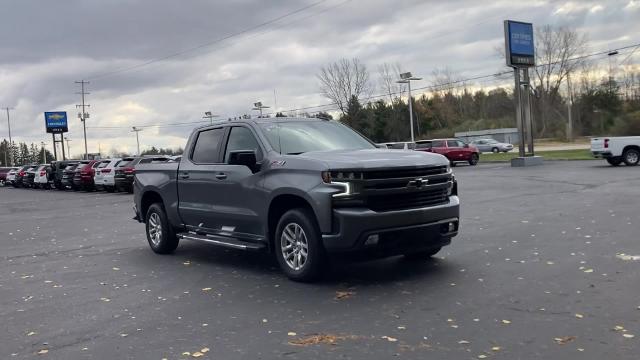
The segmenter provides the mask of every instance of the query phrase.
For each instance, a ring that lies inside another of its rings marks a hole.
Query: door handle
[[[188,173],[184,172],[186,173],[182,173],[178,176],[182,179],[188,179],[189,177],[189,173]]]
[[[227,175],[224,173],[219,173],[215,175],[216,179],[223,180],[227,178]]]

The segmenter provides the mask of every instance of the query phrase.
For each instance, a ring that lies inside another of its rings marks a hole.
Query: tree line
[[[629,56],[615,69],[607,71],[589,56],[585,56],[587,38],[571,28],[544,26],[536,29],[536,67],[530,69],[531,79],[530,93],[534,131],[537,138],[570,139],[577,136],[622,135],[640,135],[640,68],[635,64],[628,64]],[[332,110],[340,112],[339,120],[352,127],[376,142],[405,141],[410,138],[409,115],[406,83],[397,83],[403,70],[402,64],[381,64],[374,75],[360,59],[342,59],[322,67],[317,75],[321,92],[332,102]],[[417,139],[454,136],[454,132],[509,127],[516,127],[514,85],[488,85],[465,79],[453,70],[446,67],[432,71],[427,88],[412,93],[414,129]],[[487,81],[503,83],[509,79],[513,82],[513,74],[504,72]],[[569,109],[571,109],[573,132],[568,131]]]
[[[39,147],[34,143],[29,144],[21,142],[17,143],[13,142],[13,147],[9,146],[9,142],[4,138],[0,144],[0,163],[2,167],[30,164],[40,164],[49,163],[54,160],[54,156],[42,146]]]

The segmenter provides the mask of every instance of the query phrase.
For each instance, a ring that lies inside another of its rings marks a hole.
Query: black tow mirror
[[[228,163],[231,165],[241,165],[246,166],[254,172],[255,172],[257,163],[257,158],[255,150],[238,150],[236,151],[231,151],[229,154],[229,158]]]

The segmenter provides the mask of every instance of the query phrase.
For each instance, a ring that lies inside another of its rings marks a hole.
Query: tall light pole
[[[254,108],[251,109],[254,110],[259,110],[260,114],[260,118],[264,117],[263,116],[263,112],[262,109],[269,108],[269,106],[265,106],[261,103],[263,102],[257,101],[259,102],[254,103]]]
[[[612,60],[613,56],[617,55],[620,53],[616,50],[613,50],[608,53],[609,67],[609,92],[612,93],[613,91],[613,85],[614,77],[612,71]]]
[[[6,112],[7,116],[8,131],[9,139],[9,149],[7,150],[9,153],[9,161],[8,166],[12,166],[13,164],[13,158],[12,160],[13,152],[13,146],[11,134],[10,120],[10,116],[9,111],[14,109],[13,108],[5,107]],[[6,160],[5,158],[5,162],[6,164]]]
[[[86,161],[88,158],[87,142],[86,131],[86,119],[89,118],[89,114],[85,111],[85,107],[90,107],[90,105],[85,103],[85,95],[90,94],[84,91],[84,85],[90,83],[87,81],[82,80],[74,82],[81,85],[81,92],[76,94],[81,94],[82,100],[82,105],[76,105],[77,108],[81,108],[82,112],[77,115],[81,120],[83,124],[84,140],[85,153],[84,158]]]
[[[64,137],[64,141],[66,141],[67,143],[67,153],[69,158],[71,158],[70,147],[69,142],[72,141],[72,140],[67,137]],[[62,144],[63,148],[64,146],[64,142]]]
[[[206,115],[202,117],[210,120],[211,124],[213,124],[213,118],[219,117],[219,115],[214,114],[210,111],[206,111],[205,114]]]
[[[137,148],[137,156],[140,156],[140,151],[139,136],[139,132],[143,130],[144,129],[138,128],[134,126],[133,128],[132,126],[132,132],[136,132]]]
[[[411,142],[414,143],[415,141],[414,132],[413,119],[412,104],[411,85],[411,81],[422,80],[422,78],[412,76],[411,72],[407,72],[405,73],[401,73],[400,76],[401,80],[398,80],[397,83],[406,83],[408,86],[408,92],[409,100],[408,98],[409,108],[409,115],[411,135]]]

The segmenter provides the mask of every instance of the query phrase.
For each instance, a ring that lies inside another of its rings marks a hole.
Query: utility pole
[[[205,114],[206,115],[202,117],[210,120],[212,126],[213,122],[213,118],[219,117],[219,115],[216,115],[214,114],[210,111],[206,111]]]
[[[138,128],[134,126],[133,128],[132,126],[132,132],[136,132],[137,148],[137,156],[140,156],[140,151],[139,136],[139,132],[143,130],[144,129]]]
[[[87,142],[86,131],[86,119],[89,118],[89,114],[85,111],[85,107],[90,107],[90,105],[85,103],[85,95],[87,95],[90,93],[85,92],[84,88],[85,84],[89,84],[90,83],[87,81],[82,80],[74,82],[81,85],[81,92],[76,94],[80,94],[82,98],[82,105],[76,105],[77,108],[80,107],[82,112],[77,115],[81,120],[83,125],[84,141],[85,152],[84,159],[87,160],[88,158]]]
[[[567,76],[567,81],[568,101],[567,99],[568,107],[568,113],[567,134],[567,140],[571,142],[572,140],[573,142],[573,131],[572,110],[572,100],[571,83],[570,74],[568,71]]]
[[[66,137],[64,137],[64,141],[68,142],[67,143],[67,149],[68,157],[71,158],[71,156],[69,142],[72,141],[72,140]],[[62,143],[62,147],[64,148],[64,143]],[[64,158],[63,160],[65,160]]]
[[[14,109],[13,108],[5,107],[6,112],[7,116],[8,131],[9,139],[9,150],[8,148],[9,156],[9,166],[13,166],[13,158],[12,160],[13,154],[13,144],[11,134],[10,120],[10,116],[9,111]],[[5,158],[5,162],[6,164],[6,160]]]

